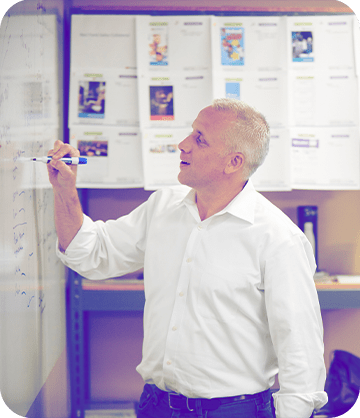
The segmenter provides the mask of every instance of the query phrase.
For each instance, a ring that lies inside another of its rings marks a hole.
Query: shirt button
[[[177,329],[177,326],[173,326],[172,329],[174,331],[178,330]]]
[[[197,226],[198,230],[202,230],[203,228],[201,224],[200,224]]]
[[[192,258],[190,257],[188,258],[187,258],[186,262],[188,263],[192,262]]]
[[[183,297],[184,295],[183,291],[182,293],[181,291],[179,294],[180,297]]]
[[[167,365],[171,365],[172,362],[169,360],[165,363],[167,363]]]

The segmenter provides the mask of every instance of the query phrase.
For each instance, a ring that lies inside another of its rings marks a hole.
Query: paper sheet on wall
[[[141,75],[139,78],[139,113],[141,126],[144,128],[172,128],[190,127],[200,110],[210,104],[212,99],[212,81],[209,73],[197,74],[187,73],[183,75],[166,75],[146,77]]]
[[[286,69],[286,47],[285,36],[286,22],[284,17],[274,16],[260,16],[256,17],[242,16],[236,16],[218,17],[212,16],[211,34],[212,38],[212,64],[214,71],[223,71],[229,74],[245,71],[274,71]]]
[[[306,128],[292,128],[290,131],[292,159],[292,186],[296,189],[333,190],[359,189],[359,131],[357,127],[352,128],[348,127],[318,128],[308,127]]]
[[[288,91],[289,99],[289,122],[290,126],[356,126],[358,122],[359,111],[358,104],[357,78],[353,71],[346,71],[298,72],[290,72],[288,77],[289,83]]]
[[[138,72],[139,98],[139,115],[141,127],[148,128],[189,127],[200,110],[211,103],[212,97],[210,17],[194,16],[137,16],[136,21],[137,54]]]
[[[259,110],[266,118],[270,126],[275,128],[288,127],[287,108],[287,75],[285,71],[263,72],[257,71],[251,72],[248,71],[237,74],[228,74],[224,72],[218,72],[213,75],[213,84],[214,98],[220,98],[224,97],[237,99],[245,102]]]
[[[274,16],[265,16],[253,17],[239,16],[217,17],[212,16],[212,52],[213,74],[213,89],[215,98],[228,97],[244,101],[253,106],[265,115],[270,126],[279,128],[287,126],[287,101],[286,56],[286,44],[285,39],[286,21],[284,17]]]
[[[356,74],[358,78],[360,74],[360,23],[358,20],[356,15],[354,15],[353,18],[353,33],[354,45],[354,49],[353,53],[354,53],[355,64]]]
[[[131,127],[92,127],[72,127],[70,130],[70,144],[80,150],[80,155],[88,157],[88,164],[78,167],[77,184],[78,187],[98,188],[130,188],[143,187],[143,174],[141,152],[141,141],[140,132],[137,128]]]
[[[59,103],[57,53],[57,41],[56,26],[51,23],[54,16],[43,16],[44,19],[34,16],[20,16],[16,16],[17,23],[14,17],[7,16],[5,25],[5,17],[1,27],[1,90],[1,122],[3,133],[10,127],[21,125],[26,128],[32,127],[59,126],[59,119],[58,109]],[[17,33],[10,33],[16,27]]]
[[[181,73],[191,71],[211,71],[211,59],[210,16],[136,16],[136,32],[137,64],[140,74],[165,72],[170,74]]]
[[[70,92],[69,121],[70,125],[104,125],[127,126],[139,126],[138,95],[137,77],[136,70],[131,69],[115,70],[108,70],[96,68],[85,71],[71,71]]]
[[[288,129],[271,129],[269,152],[264,162],[251,177],[255,188],[259,191],[286,191],[291,190],[291,157],[290,134]]]
[[[112,69],[136,69],[135,34],[135,16],[117,15],[101,14],[103,15],[77,15],[72,15],[71,38],[71,65],[72,69],[84,69],[91,68]]]
[[[144,176],[145,190],[154,190],[164,186],[171,186],[180,184],[177,179],[180,169],[180,152],[178,146],[179,143],[191,133],[191,129],[144,129],[142,141],[143,152]]]
[[[139,126],[138,109],[137,76],[135,42],[135,16],[113,15],[72,15],[71,57],[70,96],[69,125],[77,124],[82,125],[86,124],[126,126]]]
[[[4,97],[11,102],[11,106],[3,106],[1,110],[2,121],[9,120],[9,127],[13,123],[17,125],[21,124],[25,127],[38,126],[51,126],[58,125],[58,111],[57,107],[59,94],[57,84],[54,80],[54,74],[43,71],[38,74],[25,74],[17,69],[6,69],[2,74],[4,93]],[[23,116],[20,119],[19,115]]]
[[[337,15],[335,16],[288,16],[286,20],[287,24],[287,31],[286,35],[287,43],[287,62],[289,70],[355,70],[353,35],[353,16]]]

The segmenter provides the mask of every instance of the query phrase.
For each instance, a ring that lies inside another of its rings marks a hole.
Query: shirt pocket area
[[[251,284],[256,280],[253,274],[242,271],[231,270],[217,266],[208,264],[205,271],[202,272],[199,287],[197,293],[197,309],[200,316],[209,320],[225,323],[229,323],[233,321],[240,309],[242,301],[251,297],[251,289],[256,287]]]

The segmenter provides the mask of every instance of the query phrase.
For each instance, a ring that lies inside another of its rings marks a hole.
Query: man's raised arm
[[[53,185],[55,208],[55,225],[59,242],[59,249],[64,252],[82,226],[83,218],[83,213],[77,191],[76,186],[77,165],[68,165],[58,160],[64,156],[77,157],[80,155],[78,150],[69,145],[57,140],[54,145],[54,149],[49,151],[47,155],[52,156],[52,161],[47,165],[50,183]]]

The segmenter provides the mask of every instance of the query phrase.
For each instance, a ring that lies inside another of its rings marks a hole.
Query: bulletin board
[[[359,107],[358,64],[359,26],[354,14],[310,14],[297,15],[273,14],[241,15],[234,13],[227,15],[206,14],[152,15],[98,14],[92,13],[71,15],[71,45],[69,119],[70,143],[90,158],[88,165],[79,170],[78,188],[126,188],[143,187],[147,190],[177,184],[179,154],[178,143],[191,132],[191,125],[198,112],[215,98],[230,97],[245,101],[263,113],[268,120],[271,130],[270,152],[265,162],[252,177],[258,191],[277,191],[297,189],[333,190],[356,189],[360,188],[359,135]],[[328,165],[337,164],[337,170],[327,170]]]

